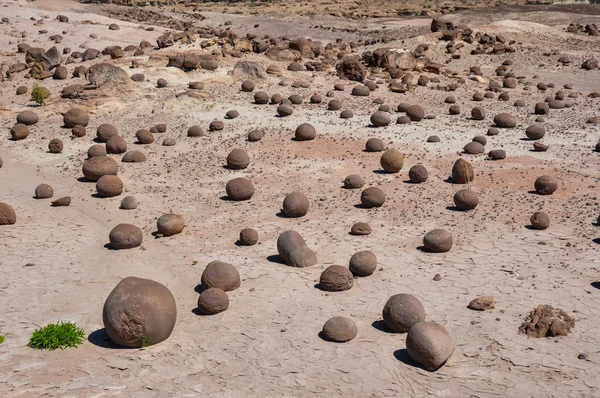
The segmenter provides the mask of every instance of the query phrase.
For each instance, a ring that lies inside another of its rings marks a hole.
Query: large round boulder
[[[246,246],[252,246],[258,243],[259,237],[259,235],[257,231],[251,228],[245,228],[240,231],[239,237],[239,241],[238,239],[239,244]]]
[[[11,139],[15,141],[20,140],[27,138],[27,137],[29,133],[29,129],[27,125],[19,123],[17,123],[10,129]]]
[[[124,138],[120,136],[116,135],[118,136],[112,136],[106,143],[106,149],[108,154],[122,154],[126,152],[127,152],[127,144]]]
[[[288,217],[296,218],[305,216],[309,209],[309,201],[305,194],[301,192],[297,191],[291,193],[286,196],[283,202],[282,212]]]
[[[406,110],[406,116],[408,116],[409,117],[411,121],[420,121],[424,118],[425,114],[425,112],[421,105],[412,105],[407,109]]]
[[[95,156],[86,160],[85,160],[82,167],[82,171],[85,177],[88,181],[95,182],[99,180],[99,178],[105,175],[116,175],[118,171],[118,166],[117,162],[113,159],[107,156]]]
[[[72,108],[63,115],[63,121],[65,126],[71,128],[78,125],[86,127],[89,123],[90,118],[88,112],[80,108]]]
[[[254,192],[254,188],[251,182],[245,178],[240,177],[230,180],[226,185],[226,190],[227,196],[230,200],[237,201],[242,201],[249,200],[253,196]]]
[[[377,138],[371,138],[366,141],[365,151],[368,152],[380,152],[384,150],[385,150],[385,145],[383,141],[381,139]]]
[[[527,137],[531,140],[538,140],[543,138],[545,134],[546,130],[544,125],[540,124],[534,124],[529,126],[528,126],[525,133]]]
[[[316,137],[316,130],[312,125],[307,123],[303,123],[296,128],[295,133],[295,140],[300,141],[314,140]]]
[[[398,173],[402,168],[404,163],[404,159],[402,155],[398,150],[394,149],[389,149],[381,155],[380,163],[381,167],[388,173]]]
[[[337,316],[329,319],[324,325],[322,331],[322,337],[327,340],[335,342],[346,342],[351,340],[357,335],[358,331],[355,323],[350,319],[345,317]]]
[[[398,333],[405,333],[414,325],[425,320],[426,316],[425,310],[419,299],[412,295],[408,294],[397,294],[390,297],[384,306],[382,314],[385,325],[392,331]]]
[[[465,160],[461,158],[455,162],[453,166],[451,175],[454,182],[458,184],[467,184],[474,180],[474,172],[473,168],[470,163]]]
[[[54,193],[53,189],[50,185],[43,183],[37,186],[35,190],[35,198],[38,199],[47,199],[52,198]]]
[[[182,232],[185,226],[185,221],[182,215],[178,214],[169,213],[161,216],[157,221],[157,229],[158,233],[164,236],[170,236],[178,234]]]
[[[362,176],[353,174],[354,175],[348,175],[344,180],[344,188],[349,189],[356,189],[361,188],[364,186],[365,182],[364,178]]]
[[[142,230],[138,227],[131,224],[122,223],[118,225],[112,229],[109,235],[109,240],[112,248],[117,250],[120,249],[129,249],[134,248],[140,246],[143,240],[143,234]]]
[[[234,148],[228,155],[226,161],[228,169],[239,170],[244,169],[248,167],[250,159],[246,151],[242,149]]]
[[[16,220],[16,214],[13,208],[8,204],[0,202],[0,225],[10,225],[15,224]]]
[[[281,258],[287,265],[300,268],[308,267],[316,264],[317,262],[316,254],[311,249],[307,247],[305,241],[299,233],[295,231],[289,230],[280,234],[277,241],[277,249]]]
[[[370,120],[372,125],[376,127],[382,127],[387,126],[390,124],[391,120],[390,114],[387,112],[380,111],[376,111],[371,115]]]
[[[171,292],[163,285],[155,281],[133,277],[128,277],[120,281],[106,299],[103,310],[103,321],[107,334],[114,343],[124,347],[139,348],[159,343],[167,339],[171,334],[175,325],[177,314],[176,302]]]
[[[430,252],[437,253],[442,253],[447,252],[451,249],[453,244],[453,240],[452,236],[448,231],[441,229],[434,229],[425,234],[423,241],[423,245],[426,250]]]
[[[349,269],[354,276],[358,276],[363,277],[371,275],[376,269],[377,265],[377,259],[375,255],[370,251],[361,251],[354,254],[351,258],[349,264]]]
[[[39,119],[37,114],[36,113],[32,111],[27,110],[19,113],[16,118],[17,122],[28,126],[32,125],[37,123]]]
[[[96,183],[96,187],[97,193],[100,197],[113,197],[117,196],[121,194],[123,190],[123,182],[118,176],[114,175],[102,175]]]
[[[455,205],[458,209],[463,211],[470,210],[474,209],[478,205],[479,199],[477,194],[473,191],[469,189],[461,189],[454,194],[453,200]]]
[[[413,183],[417,184],[426,182],[428,178],[428,172],[426,168],[422,165],[418,164],[411,167],[408,174],[409,174],[409,180]]]
[[[517,121],[516,117],[510,114],[506,113],[499,113],[501,114],[497,114],[494,118],[494,123],[497,127],[502,128],[512,128],[516,127],[517,123]]]
[[[231,264],[219,261],[212,261],[207,265],[202,274],[201,279],[201,284],[204,289],[214,288],[218,288],[226,292],[228,291],[232,291],[240,287],[241,281],[239,273],[235,267]]]
[[[455,347],[451,337],[443,325],[434,322],[426,321],[417,324],[409,330],[406,341],[406,346],[408,353],[413,360],[422,366],[425,370],[434,371],[443,366],[450,357],[454,351]]]
[[[206,315],[214,315],[222,312],[228,309],[229,305],[229,300],[228,296],[226,292],[219,288],[210,288],[203,291],[200,295],[198,299],[198,310],[201,314]]]
[[[385,202],[386,196],[384,192],[380,188],[376,187],[368,187],[362,191],[361,196],[361,202],[364,207],[368,208],[381,207]]]
[[[322,272],[319,281],[319,287],[321,290],[334,292],[348,290],[354,285],[354,278],[352,272],[348,268],[338,265],[331,265]]]
[[[115,136],[118,136],[118,130],[111,124],[110,124],[104,123],[106,124],[102,124],[97,128],[96,132],[97,140],[100,142],[105,142],[109,141],[109,139]]]
[[[558,187],[558,183],[556,179],[548,175],[542,175],[535,180],[534,187],[537,193],[541,195],[551,195]]]
[[[530,218],[531,226],[536,229],[541,230],[547,229],[550,225],[550,219],[548,214],[544,212],[540,211],[539,212],[535,212]]]

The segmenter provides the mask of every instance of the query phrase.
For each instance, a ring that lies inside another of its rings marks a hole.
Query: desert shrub
[[[75,324],[70,322],[59,322],[55,324],[49,324],[43,328],[37,329],[33,332],[28,345],[32,348],[53,350],[59,348],[63,349],[69,347],[76,347],[82,344],[86,332]]]
[[[44,87],[37,84],[35,84],[31,92],[31,99],[33,100],[40,105],[43,105],[45,100],[50,97],[50,93],[48,89]]]

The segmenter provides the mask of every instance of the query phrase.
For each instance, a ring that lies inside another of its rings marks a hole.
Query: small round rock
[[[345,317],[337,316],[329,319],[324,325],[322,331],[322,335],[324,339],[335,342],[346,342],[351,340],[356,337],[358,330],[355,323],[350,319]]]
[[[448,231],[441,229],[435,229],[425,234],[423,241],[423,245],[426,250],[430,252],[437,253],[442,253],[447,252],[451,249],[453,244],[453,240],[452,236]]]
[[[349,269],[355,277],[356,276],[365,277],[371,275],[376,270],[377,264],[377,259],[375,255],[370,251],[361,251],[354,254],[351,258],[349,264]]]
[[[228,309],[229,305],[229,300],[228,296],[226,292],[219,288],[210,288],[203,291],[200,295],[198,299],[198,311],[203,315],[214,315],[223,312]]]
[[[543,230],[547,229],[550,225],[550,219],[547,213],[540,211],[535,213],[531,216],[530,220],[532,227],[539,230]]]
[[[248,246],[252,246],[258,243],[259,237],[258,232],[255,230],[251,228],[245,228],[240,231],[239,238],[239,242],[241,245]]]
[[[397,333],[403,333],[407,332],[416,324],[425,320],[426,316],[425,310],[419,299],[412,295],[400,293],[390,297],[384,306],[382,313],[383,320],[388,329]]]
[[[54,191],[53,193],[53,189],[50,185],[43,183],[39,185],[38,185],[35,190],[35,198],[38,199],[48,199],[53,197]]]
[[[319,287],[321,290],[333,292],[349,290],[354,285],[354,277],[348,268],[338,265],[331,265],[322,272],[319,281]]]

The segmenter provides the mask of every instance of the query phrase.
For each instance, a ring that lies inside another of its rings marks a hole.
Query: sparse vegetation
[[[4,342],[5,338],[4,336],[0,335],[0,344],[2,344]]]
[[[54,350],[58,348],[76,347],[82,344],[85,335],[85,331],[74,323],[68,322],[65,323],[60,321],[55,324],[50,324],[34,331],[30,339],[28,346],[32,348]]]
[[[31,99],[35,101],[38,105],[43,105],[45,100],[50,97],[50,93],[48,89],[44,87],[37,84],[35,84],[31,92]]]

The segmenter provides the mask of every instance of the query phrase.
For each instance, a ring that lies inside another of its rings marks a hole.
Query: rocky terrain
[[[129,8],[113,4],[78,3],[67,0],[0,0],[0,118],[4,134],[0,139],[0,294],[3,310],[0,319],[0,393],[4,396],[315,396],[340,397],[427,396],[592,397],[600,395],[600,263],[598,259],[600,191],[600,55],[597,8],[541,6],[535,10],[513,6],[447,13],[443,18],[419,17],[404,19],[390,11],[381,18],[353,18],[338,14],[310,18],[295,6],[283,15],[256,7],[256,12],[233,13],[234,4],[217,5]],[[79,347],[46,352],[26,346],[33,330],[56,321],[71,321],[84,328],[88,339]]]

